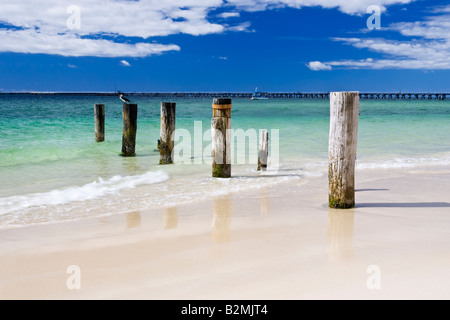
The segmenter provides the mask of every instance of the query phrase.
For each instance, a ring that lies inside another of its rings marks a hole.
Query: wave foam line
[[[410,158],[394,158],[396,159],[380,162],[357,163],[357,169],[375,169],[380,168],[384,169],[397,168],[412,168],[426,166],[446,166],[450,164],[450,155],[446,155],[441,157],[432,157]]]
[[[142,175],[132,176],[115,176],[106,181],[100,178],[98,180],[80,187],[72,187],[60,190],[54,190],[44,193],[38,193],[20,196],[13,196],[5,198],[0,198],[0,215],[9,213],[14,211],[23,210],[32,207],[39,207],[51,205],[61,205],[73,202],[79,202],[96,199],[109,194],[113,194],[125,189],[132,189],[142,185],[148,185],[163,182],[169,179],[169,176],[163,171],[149,172]]]

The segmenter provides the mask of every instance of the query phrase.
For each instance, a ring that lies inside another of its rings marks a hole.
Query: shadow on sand
[[[296,177],[303,178],[303,176],[299,174],[291,174],[293,175],[287,174],[273,174],[263,175],[264,174],[257,176],[233,176],[229,179],[244,179],[242,178],[249,179],[257,179],[270,178],[289,177]]]
[[[444,202],[420,202],[416,203],[358,203],[355,208],[450,208],[450,203]]]

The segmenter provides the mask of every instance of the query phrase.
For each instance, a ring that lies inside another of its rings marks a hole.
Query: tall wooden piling
[[[122,151],[122,156],[128,157],[135,156],[136,135],[137,131],[137,118],[138,108],[137,104],[133,104],[123,103],[123,128]]]
[[[105,139],[105,105],[103,104],[95,104],[94,106],[95,122],[95,141],[98,142],[103,142]]]
[[[160,154],[160,164],[172,164],[173,162],[172,154],[174,147],[173,133],[175,132],[175,125],[176,119],[175,115],[176,107],[176,103],[168,102],[161,102],[161,114],[160,137],[160,142],[159,146]]]
[[[212,167],[212,177],[219,178],[231,178],[231,120],[232,100],[228,98],[217,98],[213,100],[213,115],[211,128],[212,130],[212,156],[213,160]]]
[[[329,208],[346,209],[355,207],[355,167],[357,146],[357,142],[359,111],[359,92],[334,92],[330,94],[330,125],[329,148],[329,167],[328,171],[329,187]]]
[[[263,129],[264,130],[260,130],[260,142],[259,147],[258,162],[258,166],[257,170],[259,171],[263,171],[267,170],[268,156],[268,148],[269,134],[267,130]]]

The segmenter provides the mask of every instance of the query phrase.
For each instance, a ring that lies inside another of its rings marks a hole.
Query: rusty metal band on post
[[[222,105],[214,104],[212,105],[213,109],[222,110],[232,109],[232,104],[228,104],[224,105],[226,104]]]

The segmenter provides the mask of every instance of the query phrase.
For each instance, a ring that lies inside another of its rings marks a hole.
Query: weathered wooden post
[[[257,170],[260,171],[264,171],[267,169],[268,155],[268,148],[269,134],[267,130],[263,129],[264,130],[260,130],[260,138],[259,151],[258,162],[258,166]]]
[[[212,130],[212,156],[213,160],[212,167],[212,177],[219,178],[231,178],[231,118],[232,100],[229,98],[217,98],[213,100],[213,115],[211,128]]]
[[[135,156],[136,135],[137,129],[137,118],[138,108],[137,104],[133,104],[123,103],[123,128],[122,151],[122,156],[128,157]]]
[[[95,104],[94,106],[95,122],[95,141],[98,142],[103,142],[105,139],[105,105],[103,104]]]
[[[160,154],[160,164],[173,164],[172,154],[174,147],[173,134],[175,131],[175,125],[176,119],[175,115],[176,107],[176,103],[168,102],[161,102],[161,113],[160,136],[160,142],[159,146]]]
[[[330,125],[329,148],[329,167],[328,171],[329,185],[329,208],[346,209],[355,208],[355,168],[357,144],[359,109],[359,92],[332,92],[330,96]]]

